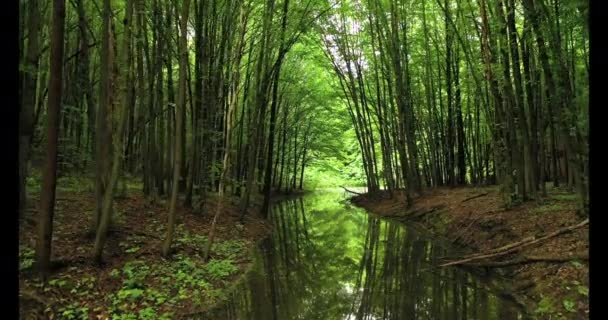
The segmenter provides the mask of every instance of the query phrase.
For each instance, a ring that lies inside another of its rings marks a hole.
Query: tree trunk
[[[184,119],[181,115],[186,105],[186,83],[188,58],[187,51],[187,25],[189,12],[190,0],[184,0],[181,13],[180,28],[181,33],[179,43],[180,58],[179,63],[179,76],[178,99],[176,114],[176,124],[175,147],[173,170],[173,180],[172,189],[168,219],[168,225],[166,237],[163,243],[162,252],[162,256],[168,256],[173,238],[175,226],[176,210],[180,173],[180,168],[182,155],[183,141],[182,137],[184,124]]]
[[[53,11],[51,39],[50,73],[47,122],[47,149],[40,200],[40,209],[38,227],[38,237],[36,245],[36,261],[38,269],[45,281],[47,278],[50,266],[52,235],[52,227],[54,214],[57,171],[58,134],[59,132],[62,89],[63,60],[65,20],[65,0],[53,0]]]
[[[38,0],[30,0],[28,3],[28,21],[27,25],[28,31],[28,38],[27,51],[24,68],[26,69],[21,72],[21,77],[23,84],[20,95],[22,99],[19,114],[19,217],[23,217],[23,213],[27,204],[27,198],[26,181],[28,174],[28,166],[30,158],[30,150],[31,140],[34,130],[34,115],[38,76],[38,71],[40,52],[39,46],[40,18],[40,12]]]
[[[124,151],[124,137],[127,120],[129,88],[131,81],[129,72],[124,72],[119,75],[118,81],[120,86],[118,106],[118,126],[115,138],[115,148],[112,155],[112,165],[109,174],[109,178],[103,196],[101,215],[95,239],[93,256],[96,263],[101,263],[103,251],[113,211],[113,204],[114,190],[120,175],[120,170],[123,159]],[[124,27],[123,40],[119,60],[120,66],[127,66],[131,52],[130,42],[131,34],[131,21],[133,13],[133,4],[134,0],[128,0],[125,16],[123,20]],[[111,9],[109,0],[104,0],[104,13],[110,18]],[[113,59],[114,54],[113,50],[109,50],[109,66],[114,66]],[[104,36],[110,38],[113,36],[109,33]],[[115,72],[110,72],[111,75]]]

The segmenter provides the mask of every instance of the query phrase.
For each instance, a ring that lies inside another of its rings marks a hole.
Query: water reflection
[[[512,303],[499,297],[487,280],[455,268],[431,269],[434,260],[452,251],[447,245],[432,241],[427,236],[411,227],[373,217],[362,210],[344,203],[342,193],[334,191],[318,193],[274,204],[271,217],[274,227],[272,236],[264,240],[256,251],[254,266],[241,285],[235,287],[226,303],[205,315],[203,319],[244,319],[248,320],[279,319],[518,319],[519,309]]]

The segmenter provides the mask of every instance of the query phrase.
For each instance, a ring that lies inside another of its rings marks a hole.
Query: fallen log
[[[535,236],[529,237],[517,242],[501,247],[491,250],[488,252],[467,256],[460,260],[450,262],[442,264],[438,267],[444,267],[454,265],[464,264],[473,261],[481,260],[505,255],[519,250],[523,248],[555,237],[564,233],[566,233],[582,227],[588,225],[590,219],[585,219],[581,223],[563,228],[541,237],[536,238]]]

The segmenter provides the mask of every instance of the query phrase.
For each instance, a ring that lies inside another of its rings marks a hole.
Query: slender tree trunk
[[[63,60],[65,20],[65,0],[53,0],[53,12],[51,38],[50,73],[47,121],[47,149],[40,200],[40,208],[38,226],[38,237],[36,245],[36,261],[38,269],[44,279],[46,280],[50,267],[51,250],[56,187],[57,169],[58,134],[59,133],[62,90]]]
[[[103,195],[102,208],[100,220],[96,233],[93,256],[96,263],[102,263],[102,256],[113,211],[113,204],[114,190],[119,179],[124,152],[124,137],[127,120],[129,89],[131,81],[129,71],[120,74],[118,81],[120,86],[118,106],[118,125],[115,140],[115,148],[112,155],[112,164],[107,186]],[[119,61],[120,65],[124,67],[128,65],[131,48],[130,44],[131,38],[131,21],[133,13],[133,6],[134,0],[128,0],[125,16],[123,20],[124,29],[123,38]],[[104,2],[104,9],[108,15],[111,12],[110,1]],[[115,53],[110,53],[109,61]],[[109,33],[107,36],[112,37]]]
[[[180,175],[180,168],[182,155],[183,141],[182,137],[183,133],[184,119],[181,115],[186,105],[186,83],[188,58],[187,51],[187,25],[189,12],[190,0],[183,0],[180,23],[180,29],[181,33],[179,43],[180,58],[178,98],[177,109],[176,113],[177,117],[176,122],[175,149],[173,169],[173,180],[172,189],[168,219],[168,225],[166,237],[163,243],[162,252],[162,256],[168,256],[173,238],[174,234],[176,213],[176,209],[178,190]]]
[[[19,217],[22,217],[27,204],[27,198],[26,181],[28,174],[28,166],[30,158],[30,148],[32,137],[34,130],[34,117],[35,103],[38,79],[38,72],[40,52],[39,45],[40,21],[40,12],[38,0],[30,0],[27,7],[28,15],[28,38],[27,51],[24,68],[20,75],[23,80],[23,86],[20,93],[22,98],[19,113]]]

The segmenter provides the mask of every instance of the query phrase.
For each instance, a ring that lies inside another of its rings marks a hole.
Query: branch
[[[488,194],[487,192],[485,193],[480,194],[464,199],[461,203],[467,202],[467,201],[482,197],[487,195]]]
[[[468,266],[479,267],[503,267],[524,264],[536,263],[541,262],[547,262],[560,263],[567,262],[575,260],[580,260],[589,261],[589,253],[585,254],[582,254],[570,256],[524,256],[511,260],[498,262],[476,263],[467,264]]]
[[[473,261],[481,260],[494,257],[502,256],[519,250],[530,245],[544,241],[565,233],[569,232],[587,225],[589,224],[589,219],[586,219],[578,224],[566,227],[541,237],[537,238],[533,236],[525,238],[524,240],[517,242],[495,249],[491,250],[488,252],[469,256],[459,260],[442,264],[438,267],[445,267],[447,266],[464,264]]]
[[[343,186],[339,186],[342,188],[347,192],[363,196],[366,194],[356,192],[351,190],[350,190]]]

